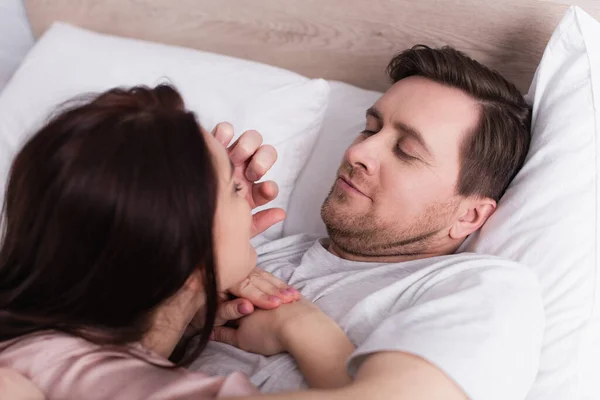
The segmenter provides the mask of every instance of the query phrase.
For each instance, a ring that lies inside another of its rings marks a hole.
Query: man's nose
[[[383,144],[381,140],[376,140],[378,135],[373,135],[350,146],[347,150],[345,156],[348,163],[354,168],[362,169],[366,174],[371,176],[376,174],[379,170],[380,164],[379,158],[383,150]]]

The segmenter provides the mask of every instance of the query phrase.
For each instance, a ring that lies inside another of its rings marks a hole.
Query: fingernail
[[[244,315],[250,314],[252,311],[252,309],[250,305],[246,303],[241,303],[243,304],[238,305],[238,312]]]
[[[290,286],[285,290],[287,290],[293,294],[297,294],[300,292],[295,288]]]
[[[281,294],[286,295],[291,295],[292,293],[288,290],[290,289],[285,288],[287,289],[281,289],[280,292]]]
[[[247,177],[250,181],[254,181],[258,180],[258,179],[255,173],[251,171],[248,171],[246,175]]]
[[[281,299],[275,296],[269,296],[269,298],[268,298],[270,302],[273,302],[279,304],[281,303]]]

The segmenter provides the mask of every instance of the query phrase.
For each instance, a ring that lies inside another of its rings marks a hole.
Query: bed
[[[237,0],[228,2],[201,0],[143,0],[131,1],[107,0],[100,2],[89,0],[24,0],[34,35],[39,38],[56,20],[98,32],[180,46],[252,60],[280,67],[311,78],[326,78],[330,85],[329,104],[316,147],[325,146],[322,138],[328,131],[335,130],[348,134],[355,132],[362,116],[348,121],[341,117],[351,113],[360,113],[389,86],[385,73],[387,62],[398,51],[418,43],[434,46],[451,45],[502,73],[516,84],[523,93],[527,92],[548,41],[568,7],[567,0],[506,0],[501,2],[489,0],[424,0],[417,2],[406,0],[379,0],[373,1],[345,0],[292,0],[284,2],[273,0]],[[292,196],[288,221],[283,228],[284,235],[307,230],[322,234],[323,228],[318,220],[305,217],[320,201],[329,184],[315,180],[320,170],[333,168],[337,162],[323,151],[313,153],[298,178],[297,187],[316,187],[317,195],[300,201]],[[564,364],[572,361],[565,357],[552,359],[545,367],[548,373],[547,379],[557,386],[547,385],[530,395],[527,400],[591,400],[600,398],[600,390],[561,391],[566,382],[590,380],[585,372],[571,370],[569,374],[558,373]],[[600,4],[594,0],[572,1],[600,20]],[[581,333],[564,331],[559,333],[558,341]],[[349,141],[349,136],[341,134],[327,140]],[[582,287],[581,281],[574,280],[572,287]],[[599,277],[588,275],[590,283]],[[551,279],[562,280],[562,275]]]

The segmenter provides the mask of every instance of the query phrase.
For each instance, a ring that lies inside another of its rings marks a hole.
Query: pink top
[[[142,359],[114,350],[106,349],[77,337],[55,332],[44,332],[0,343],[0,367],[8,367],[16,370],[33,381],[46,395],[48,400],[78,399],[97,400],[119,399],[136,400],[164,400],[168,399],[187,400],[211,399],[220,397],[249,395],[259,393],[242,373],[235,373],[227,377],[211,377],[199,372],[191,372],[182,368],[168,369],[153,365],[144,360],[163,366],[173,365],[168,361],[139,345],[134,347],[131,352]]]

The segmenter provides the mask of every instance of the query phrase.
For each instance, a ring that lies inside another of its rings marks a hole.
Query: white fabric
[[[440,368],[464,390],[472,400],[523,400],[536,375],[544,328],[544,314],[539,285],[534,274],[525,266],[495,257],[466,253],[395,263],[354,262],[342,259],[328,252],[322,242],[315,242],[313,236],[297,235],[278,240],[259,247],[259,266],[299,289],[304,296],[313,301],[343,328],[357,348],[349,362],[349,371],[353,374],[367,355],[381,351],[401,351],[418,355]],[[252,354],[220,343],[211,343],[206,351],[193,366],[207,373],[221,375],[240,370],[250,376],[253,383],[268,392],[298,389],[306,386],[291,356],[285,354],[269,357]]]
[[[22,0],[0,0],[0,93],[27,53],[34,43],[33,36]]]
[[[524,167],[503,197],[495,214],[480,232],[465,243],[464,249],[484,254],[492,254],[516,260],[532,268],[541,282],[547,316],[547,326],[539,374],[527,400],[598,400],[600,396],[600,268],[597,256],[600,239],[598,235],[598,179],[599,173],[598,150],[600,90],[600,24],[580,9],[572,6],[567,12],[548,44],[529,95],[534,105],[534,116],[531,149]],[[314,151],[295,189],[284,234],[303,232],[326,233],[319,215],[319,208],[329,189],[339,162],[346,147],[364,126],[364,111],[382,94],[332,82],[329,107]]]
[[[530,150],[524,166],[501,201],[500,206],[478,235],[473,236],[464,248],[468,251],[493,254],[516,260],[532,268],[543,286],[547,325],[539,374],[528,400],[569,399],[600,399],[599,373],[600,365],[598,318],[599,271],[597,251],[600,240],[597,235],[598,223],[598,156],[600,89],[600,24],[580,9],[572,7],[559,24],[546,49],[528,96],[533,102],[533,132]]]
[[[195,112],[205,129],[212,130],[215,124],[225,120],[233,123],[237,135],[250,128],[259,130],[263,134],[265,143],[273,144],[279,152],[279,160],[265,179],[274,179],[280,186],[280,195],[272,205],[287,208],[294,183],[315,142],[328,101],[328,84],[323,80],[310,80],[292,72],[257,63],[199,51],[104,35],[62,24],[55,24],[37,43],[0,96],[0,187],[4,187],[10,162],[24,141],[59,103],[81,93],[102,91],[114,86],[143,84],[152,85],[166,81],[173,83],[183,95],[187,107]],[[283,224],[278,224],[255,240],[255,244],[281,236]]]

